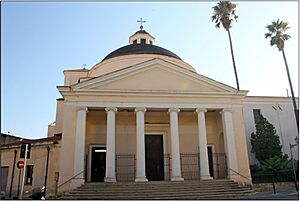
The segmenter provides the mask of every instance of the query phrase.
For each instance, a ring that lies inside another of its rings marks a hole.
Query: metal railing
[[[116,178],[118,182],[130,182],[135,180],[135,173],[136,169],[135,164],[136,159],[135,158],[135,154],[116,154]]]
[[[63,184],[58,185],[57,189],[58,189],[63,186],[69,182],[73,179],[74,179],[79,175],[85,172],[85,170],[83,170],[81,171],[75,175],[73,176],[69,179],[62,183]]]
[[[186,180],[195,180],[200,178],[199,170],[200,170],[199,158],[199,154],[197,153],[181,153],[180,155],[181,169],[182,173],[182,177]]]

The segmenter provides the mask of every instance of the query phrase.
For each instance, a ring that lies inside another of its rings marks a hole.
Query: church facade
[[[295,139],[298,135],[291,98],[287,97],[255,97],[247,96],[248,91],[236,89],[197,73],[193,67],[182,60],[179,56],[168,50],[155,45],[155,38],[142,29],[129,37],[129,44],[110,53],[100,62],[90,69],[64,70],[64,85],[57,87],[63,98],[57,99],[56,120],[48,126],[48,138],[27,141],[32,143],[32,157],[28,162],[31,172],[25,176],[31,178],[30,183],[23,188],[27,191],[44,184],[48,186],[47,196],[67,192],[86,182],[138,182],[161,181],[205,180],[226,178],[234,180],[243,185],[251,184],[250,165],[258,163],[251,151],[250,136],[255,130],[255,122],[258,115],[263,114],[275,127],[283,148],[283,152],[298,159],[298,149],[290,150],[289,144],[295,144]],[[6,189],[7,194],[14,196],[18,194],[18,178],[21,171],[14,171],[13,155],[18,162],[20,146],[22,142],[6,142],[1,149],[1,171],[6,179],[1,182],[1,189]],[[51,165],[47,166],[48,157]]]
[[[175,54],[163,48],[154,45],[155,38],[145,31],[141,29],[129,38],[129,45],[122,47],[111,53],[89,70],[64,70],[65,79],[64,86],[57,87],[63,98],[58,100],[56,123],[49,127],[52,132],[62,133],[62,141],[60,167],[60,182],[71,180],[61,190],[69,190],[77,187],[86,181],[103,181],[107,182],[128,181],[143,182],[161,180],[182,181],[186,179],[202,179],[229,178],[248,185],[251,181],[243,114],[243,101],[248,91],[238,90],[197,73],[193,67],[183,61]]]

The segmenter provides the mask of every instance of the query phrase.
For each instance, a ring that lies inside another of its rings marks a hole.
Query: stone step
[[[113,190],[132,189],[148,189],[167,188],[183,188],[196,187],[203,188],[207,187],[216,188],[220,187],[229,186],[238,187],[238,184],[234,183],[232,184],[220,184],[202,185],[203,184],[193,185],[184,184],[178,185],[160,185],[136,186],[113,186],[115,187],[109,186],[82,186],[77,189],[83,190],[88,189],[99,189],[104,190],[109,189]]]
[[[208,199],[217,198],[221,199],[225,197],[236,196],[241,196],[247,194],[251,194],[255,192],[247,187],[241,187],[235,182],[231,180],[207,180],[203,181],[195,180],[193,181],[189,181],[175,182],[165,181],[138,183],[130,182],[132,183],[102,183],[88,182],[80,187],[61,197],[61,199]]]
[[[198,193],[214,193],[233,192],[245,191],[249,191],[252,189],[242,189],[244,188],[236,189],[230,189],[226,188],[228,189],[213,189],[202,191],[198,191],[193,189],[189,190],[185,189],[185,190],[178,191],[174,191],[170,190],[171,191],[166,190],[162,191],[140,191],[132,192],[134,191],[128,192],[97,192],[93,191],[85,192],[70,192],[69,195],[98,195],[105,196],[105,195],[109,196],[113,195],[114,196],[137,195],[144,195],[149,194],[153,195],[160,194],[175,194],[190,193],[192,194],[197,192]]]
[[[119,182],[113,183],[115,182],[110,183],[102,182],[87,182],[82,186],[132,186],[151,185],[176,185],[176,184],[180,185],[184,183],[185,185],[200,184],[210,184],[215,183],[220,184],[235,183],[234,181],[230,180],[216,179],[212,179],[214,180],[188,180],[175,182],[167,181],[158,181],[140,182]]]
[[[162,188],[161,187],[143,188],[119,188],[95,188],[79,188],[73,191],[76,192],[85,192],[89,191],[96,192],[113,192],[124,191],[128,192],[145,191],[158,191],[156,190],[163,191],[176,191],[192,190],[190,189],[196,190],[200,190],[204,191],[204,190],[223,189],[228,189],[228,190],[233,189],[237,189],[241,188],[237,185],[233,185],[229,186],[188,186],[190,187],[182,186],[174,186],[176,187],[171,186]]]
[[[138,195],[122,195],[118,196],[110,195],[106,196],[98,195],[79,195],[81,196],[75,195],[77,196],[71,195],[67,195],[62,198],[65,199],[103,199],[107,200],[112,199],[208,199],[219,198],[219,199],[239,196],[246,195],[244,194],[250,195],[256,193],[252,190],[243,190],[245,191],[233,192],[222,192],[218,193],[214,192],[210,193],[202,193],[196,192],[190,193],[174,194],[170,193],[164,194],[145,194],[140,196]]]

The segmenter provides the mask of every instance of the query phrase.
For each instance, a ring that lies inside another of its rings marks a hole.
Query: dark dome
[[[129,44],[131,45],[124,46],[112,52],[105,57],[102,61],[112,58],[120,56],[136,54],[152,54],[163,55],[179,59],[180,60],[182,59],[172,52],[168,50],[154,45],[148,44]]]

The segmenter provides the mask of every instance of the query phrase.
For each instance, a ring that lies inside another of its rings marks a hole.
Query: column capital
[[[196,113],[205,112],[203,113],[207,112],[207,109],[203,108],[198,108],[195,110]]]
[[[233,111],[229,108],[223,108],[221,112],[220,110],[220,114],[226,113],[227,112],[231,113]]]
[[[83,111],[87,112],[88,110],[89,109],[85,106],[79,106],[78,108],[77,106],[77,111]]]
[[[112,111],[117,112],[117,108],[115,107],[106,107],[105,110],[107,112]]]
[[[135,107],[135,112],[140,112],[138,111],[146,112],[147,109],[144,107],[137,107],[136,109]]]
[[[180,112],[180,109],[179,108],[169,108],[168,111],[169,113],[174,112],[178,112],[176,113]]]

